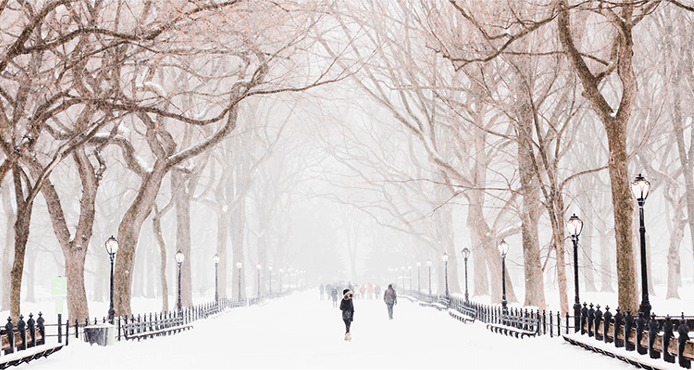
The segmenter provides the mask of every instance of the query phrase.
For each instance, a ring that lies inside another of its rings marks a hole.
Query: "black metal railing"
[[[655,359],[662,358],[667,363],[678,363],[680,367],[689,369],[694,358],[694,343],[690,339],[689,333],[694,327],[694,316],[686,316],[682,312],[677,320],[669,315],[657,317],[653,312],[648,318],[641,313],[635,317],[630,309],[623,313],[619,307],[612,313],[608,305],[602,310],[600,304],[596,305],[584,303],[578,320],[579,326],[574,325],[574,317],[567,312],[563,313],[534,309],[509,307],[505,309],[500,305],[486,305],[467,300],[456,294],[451,295],[446,299],[441,299],[441,295],[430,295],[414,291],[405,291],[401,294],[418,302],[424,306],[446,304],[451,316],[462,321],[479,321],[487,324],[488,328],[494,332],[519,337],[541,335],[560,336],[569,342],[608,356],[617,358],[642,368],[651,368],[652,366],[638,361],[638,356],[628,358],[619,354],[606,351],[604,345],[591,345],[591,340],[612,344],[616,348],[623,348],[627,351]]]

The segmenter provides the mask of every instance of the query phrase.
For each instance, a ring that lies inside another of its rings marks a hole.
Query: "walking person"
[[[374,287],[370,282],[368,285],[367,291],[368,289],[368,299],[373,299]]]
[[[360,293],[359,298],[361,299],[365,299],[366,286],[363,283],[360,288]]]
[[[333,304],[333,307],[337,307],[337,288],[333,286],[331,292],[331,296]]]
[[[391,320],[393,319],[393,307],[398,304],[397,303],[397,295],[392,285],[393,284],[389,284],[387,289],[384,294],[384,300],[387,306],[387,308],[390,321]]]
[[[343,292],[343,298],[340,304],[340,309],[342,312],[342,318],[345,324],[346,330],[344,341],[351,341],[351,337],[350,328],[354,317],[353,294],[351,290],[345,289]]]
[[[323,284],[321,282],[321,284],[319,288],[320,294],[320,299],[323,300],[324,298],[324,292],[325,288]]]

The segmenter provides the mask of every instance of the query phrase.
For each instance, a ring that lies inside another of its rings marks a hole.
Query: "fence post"
[[[647,320],[643,311],[639,311],[639,316],[637,320],[636,327],[636,344],[637,352],[642,355],[646,355],[648,347],[644,347],[641,343],[644,334],[644,330],[646,329]]]
[[[29,342],[27,346],[29,348],[35,347],[36,343],[36,334],[35,321],[33,318],[33,314],[31,313],[29,314],[29,318],[27,321],[27,325],[29,332]]]
[[[624,347],[624,340],[619,338],[619,334],[620,334],[623,322],[623,316],[620,311],[621,311],[619,307],[616,309],[616,313],[614,316],[615,323],[614,324],[614,338],[615,346],[619,348],[620,347]]]
[[[44,323],[45,319],[42,317],[42,313],[40,312],[39,311],[39,316],[37,320],[37,326],[38,330],[41,335],[41,339],[37,342],[37,345],[41,345],[45,344],[45,327]]]
[[[675,359],[668,351],[670,341],[673,337],[673,328],[674,326],[669,315],[667,315],[663,324],[662,350],[663,356],[663,360],[670,363],[674,363]]]
[[[570,318],[568,310],[565,314],[566,322],[565,333],[567,334],[571,333],[570,332],[569,322]]]
[[[553,317],[552,312],[550,309],[549,316],[549,321],[550,337],[553,337]]]
[[[591,303],[589,307],[591,308],[588,310],[588,323],[587,328],[589,337],[593,337],[594,335],[594,329],[593,327],[595,319],[595,310],[594,310],[592,302]]]
[[[27,346],[26,345],[26,324],[24,320],[23,319],[23,315],[20,314],[19,319],[17,323],[17,328],[20,338],[21,342],[18,346],[18,350],[20,351],[22,350],[26,350]],[[12,332],[7,332],[10,333]]]
[[[595,339],[599,341],[603,341],[603,337],[604,331],[601,333],[599,332],[602,327],[602,317],[603,315],[599,304],[597,304],[594,316],[595,316],[594,331],[595,329]]]
[[[68,346],[69,344],[69,316],[66,320],[66,324],[65,341],[65,346]]]
[[[689,330],[687,323],[684,317],[684,313],[682,313],[682,317],[678,329],[678,362],[680,366],[688,369],[691,368],[691,361],[684,357],[684,352],[687,341],[690,339],[688,334]]]
[[[61,313],[58,313],[58,322],[57,326],[58,330],[58,343],[62,343],[62,318]]]
[[[580,331],[581,335],[587,334],[586,333],[586,325],[588,313],[588,311],[586,302],[583,303],[583,307],[581,310],[580,327]]]
[[[14,328],[11,317],[8,317],[7,321],[8,321],[5,326],[5,331],[7,335],[8,341],[8,349],[4,351],[6,355],[14,352],[15,343]]]
[[[121,340],[121,319],[119,315],[116,319],[117,321],[117,336],[116,340],[119,341]]]
[[[660,352],[655,350],[654,345],[654,341],[660,330],[660,327],[658,323],[655,319],[655,315],[652,311],[651,317],[648,323],[648,349],[650,358],[655,359],[660,358]]]
[[[79,323],[77,319],[75,319],[75,338],[79,338]]]
[[[546,325],[546,312],[544,309],[542,312],[542,320],[543,334],[545,335],[547,334]]]
[[[631,336],[632,329],[635,327],[635,322],[632,313],[631,309],[627,309],[627,314],[625,318],[625,324],[624,335],[625,349],[628,351],[635,351],[635,344],[632,344],[629,339]]]
[[[609,306],[606,306],[606,310],[604,314],[603,333],[603,338],[605,343],[612,343],[613,339],[609,338],[609,328],[610,324],[612,321],[612,314],[609,310]]]

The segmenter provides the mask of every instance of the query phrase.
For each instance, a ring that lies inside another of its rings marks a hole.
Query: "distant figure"
[[[360,288],[360,299],[365,299],[366,286],[363,283]]]
[[[324,294],[325,288],[323,284],[321,282],[321,284],[319,288],[320,294],[320,299],[323,300],[324,298]]]
[[[393,318],[393,309],[394,305],[397,305],[397,295],[394,289],[393,288],[392,284],[389,284],[387,289],[384,294],[384,300],[387,306],[387,307],[389,318],[391,321]]]
[[[368,299],[373,299],[374,287],[371,283],[369,283],[367,288],[368,294]]]
[[[337,289],[336,287],[332,287],[331,294],[332,299],[333,303],[333,307],[337,307],[337,293],[338,295]]]
[[[354,308],[352,299],[353,295],[352,291],[346,288],[343,292],[343,298],[340,304],[340,309],[342,312],[342,318],[345,324],[346,330],[344,340],[351,341],[351,335],[350,330],[351,324],[353,320],[354,314]]]
[[[380,285],[376,285],[374,289],[375,295],[377,297],[379,297],[381,292],[381,290]]]

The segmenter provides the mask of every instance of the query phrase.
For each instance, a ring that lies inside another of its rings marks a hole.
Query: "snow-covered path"
[[[216,317],[194,323],[195,329],[177,335],[146,340],[139,342],[119,342],[109,347],[90,346],[82,342],[72,341],[69,346],[48,358],[21,365],[16,369],[39,369],[158,368],[167,369],[190,368],[500,368],[531,369],[582,368],[589,369],[612,368],[633,369],[630,365],[566,344],[562,339],[545,337],[525,339],[521,340],[492,333],[481,323],[465,324],[455,321],[445,312],[419,306],[403,298],[395,308],[394,320],[388,320],[385,304],[380,300],[356,300],[351,343],[343,340],[344,328],[338,308],[332,308],[332,301],[320,301],[317,291],[305,291],[258,306],[233,309]]]

